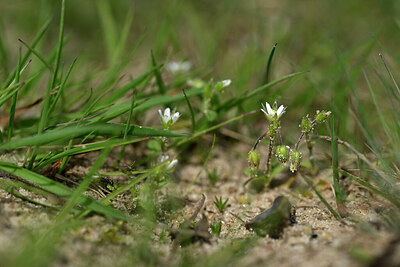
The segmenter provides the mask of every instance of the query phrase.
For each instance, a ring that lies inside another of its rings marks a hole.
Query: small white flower
[[[168,170],[173,168],[178,162],[178,160],[177,159],[173,159],[168,165],[166,168]]]
[[[161,163],[164,162],[169,159],[169,156],[164,154],[162,156],[161,154],[160,161]]]
[[[277,110],[277,106],[276,102],[275,102],[273,107],[272,108],[268,102],[266,102],[265,106],[262,104],[263,109],[260,110],[266,115],[268,120],[272,121],[277,120],[285,113],[286,107],[285,108],[282,104]]]
[[[225,80],[223,80],[222,83],[223,87],[226,87],[230,85],[231,84],[231,80],[229,79]]]
[[[166,108],[164,111],[164,113],[159,109],[158,111],[162,122],[165,127],[168,127],[173,124],[179,119],[180,115],[180,113],[179,112],[175,112],[175,110],[172,111],[172,115],[171,117],[171,112],[170,108]]]
[[[173,61],[168,63],[167,63],[166,67],[167,71],[168,71],[173,74],[184,72],[186,72],[190,70],[192,66],[191,64],[192,63],[188,61],[180,62]]]

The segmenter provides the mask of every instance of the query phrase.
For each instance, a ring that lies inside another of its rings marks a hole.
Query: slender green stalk
[[[130,111],[128,116],[128,120],[127,120],[123,138],[123,140],[126,140],[129,128],[132,120],[133,112],[133,108],[135,107],[136,101],[136,93],[134,89],[133,92],[131,100],[131,106]],[[117,169],[120,165],[120,162],[124,154],[125,149],[125,145],[122,145],[121,148],[116,164]]]
[[[53,111],[58,101],[62,94],[63,94],[66,83],[74,66],[76,62],[76,60],[75,58],[73,62],[70,66],[61,84],[59,89],[54,98],[54,99],[50,105],[48,113],[51,114]]]
[[[16,90],[12,98],[10,110],[9,123],[8,128],[7,141],[10,141],[12,137],[14,128],[14,121],[15,117],[16,105],[18,93]],[[21,59],[21,48],[19,48],[18,64],[17,66],[15,79],[15,83],[18,84],[20,80]]]
[[[277,45],[277,43],[275,43],[269,55],[267,64],[265,76],[263,85],[264,84],[266,84],[270,81],[269,80],[271,69],[271,65],[272,61]]]
[[[184,89],[182,89],[182,91],[188,106],[190,111],[191,117],[191,132],[194,133],[196,126],[195,115],[191,104],[188,97],[187,96]]]
[[[271,167],[271,163],[273,152],[274,142],[275,138],[270,136],[269,140],[268,155],[266,166],[265,175],[268,180],[269,181],[270,181]]]
[[[258,112],[259,112],[259,110],[255,110],[240,115],[230,119],[218,124],[201,131],[194,134],[190,137],[183,140],[177,143],[172,145],[173,146],[179,146],[188,142],[192,141],[196,139],[204,134],[222,127],[226,125],[241,119],[248,116],[252,115]]]
[[[156,82],[158,86],[159,92],[161,95],[165,94],[166,90],[165,87],[161,74],[160,69],[154,67],[157,67],[157,62],[154,55],[153,51],[151,49],[151,56],[152,64],[153,68],[155,68],[154,72],[155,78],[156,78]]]
[[[53,70],[52,68],[42,56],[32,47],[21,39],[17,39],[40,60],[50,72],[53,72]]]
[[[98,171],[103,164],[111,150],[111,147],[107,147],[102,151],[89,172],[85,177],[79,186],[73,193],[70,197],[65,205],[58,215],[56,219],[57,222],[63,221],[72,209],[78,202],[79,197],[81,196],[88,187],[92,181],[93,180],[93,176],[98,173]]]
[[[38,135],[42,134],[44,129],[46,126],[49,114],[50,102],[50,92],[55,86],[57,82],[58,73],[60,65],[62,49],[63,45],[64,28],[65,8],[65,0],[62,0],[61,5],[61,13],[59,29],[59,37],[56,55],[56,60],[52,80],[47,87],[43,106],[39,123],[38,130]],[[32,169],[36,156],[39,147],[35,145],[30,159],[28,169]]]
[[[342,219],[338,212],[335,211],[335,210],[326,200],[315,187],[312,183],[312,181],[306,177],[302,175],[301,176],[312,189],[317,195],[321,201],[328,209],[334,217],[338,220]]]
[[[334,118],[334,114],[331,114],[330,118],[331,136],[331,147],[332,159],[333,181],[333,186],[335,191],[336,201],[338,207],[342,205],[344,202],[342,190],[341,190],[339,182],[338,160],[338,139],[336,135],[335,123]]]
[[[184,195],[187,196],[192,188],[193,186],[196,182],[203,170],[205,170],[205,167],[208,162],[209,159],[211,155],[215,144],[216,136],[214,133],[213,142],[207,154],[207,156],[204,162],[203,163],[202,169],[197,173],[196,177],[192,180],[190,184],[186,190]]]
[[[51,21],[51,19],[48,19],[39,30],[37,34],[32,42],[31,48],[35,48],[44,35],[44,34],[48,28],[49,25]],[[4,84],[2,88],[7,88],[12,82],[16,75],[16,68],[14,71],[9,74],[8,78]],[[24,65],[27,61],[32,53],[31,50],[28,50],[24,55],[21,62],[22,62],[21,65]]]

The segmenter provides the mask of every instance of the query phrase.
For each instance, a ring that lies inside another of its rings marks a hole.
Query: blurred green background
[[[150,49],[154,53],[159,62],[189,60],[196,71],[196,76],[205,79],[232,79],[232,85],[226,92],[226,96],[234,96],[262,85],[268,56],[274,44],[278,43],[272,67],[272,80],[296,71],[311,70],[309,74],[286,84],[281,91],[278,101],[288,106],[288,116],[295,119],[312,109],[330,108],[331,99],[339,120],[345,127],[338,128],[341,134],[351,136],[355,124],[349,121],[348,111],[353,108],[357,114],[356,101],[362,101],[365,109],[373,107],[362,71],[373,74],[375,68],[385,77],[386,73],[378,55],[382,51],[395,74],[398,67],[399,52],[397,48],[398,42],[400,1],[395,0],[321,1],[264,1],[258,0],[240,1],[236,0],[202,1],[175,0],[165,1],[159,0],[131,1],[115,0],[111,1],[101,0],[93,1],[67,0],[66,5],[65,33],[68,41],[63,50],[63,63],[68,64],[77,56],[79,60],[79,75],[90,75],[94,72],[106,69],[116,62],[127,59],[128,63],[120,73],[137,76],[150,67]],[[1,60],[3,68],[0,77],[4,79],[6,71],[16,64],[20,38],[29,43],[39,28],[48,18],[53,17],[53,21],[39,49],[45,55],[57,42],[60,1],[48,0],[35,1],[21,0],[10,1],[0,0],[1,14]],[[124,26],[128,19],[132,19],[124,52],[114,59],[111,51],[122,35]],[[258,108],[268,97],[268,92],[245,103],[246,110]],[[131,58],[129,51],[138,44],[138,50]],[[386,92],[377,90],[377,97]],[[371,77],[372,83],[380,77]]]

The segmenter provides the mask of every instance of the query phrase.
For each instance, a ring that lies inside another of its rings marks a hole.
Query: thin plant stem
[[[274,141],[275,139],[274,137],[270,137],[270,139],[268,151],[268,155],[266,167],[265,176],[269,179],[271,171],[271,163],[273,148]]]
[[[332,161],[333,181],[333,185],[335,193],[337,206],[339,207],[344,204],[343,193],[341,189],[339,181],[338,160],[338,139],[336,135],[336,131],[334,123],[334,114],[332,114],[330,118],[331,134],[331,147]]]
[[[269,134],[269,130],[266,131],[258,138],[253,146],[253,150],[255,150],[260,142]]]

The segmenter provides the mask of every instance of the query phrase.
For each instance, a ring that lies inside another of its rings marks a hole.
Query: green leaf
[[[69,140],[75,138],[89,134],[104,136],[123,136],[125,131],[125,125],[108,123],[100,123],[83,126],[75,126],[63,128],[37,135],[19,139],[8,142],[0,146],[0,150],[7,150],[14,149],[26,146],[37,146],[51,143],[57,141]],[[129,127],[128,135],[135,136],[154,136],[177,137],[186,137],[187,135],[164,130],[159,130],[147,127],[133,125]]]
[[[12,163],[0,161],[0,169],[11,174],[21,178],[42,188],[60,197],[64,198],[68,198],[73,194],[73,190],[66,186],[48,178],[36,173],[26,169],[20,167]],[[100,213],[108,217],[122,220],[127,221],[131,221],[131,218],[127,215],[111,207],[105,205],[91,198],[81,195],[77,201],[78,204],[96,212]]]

